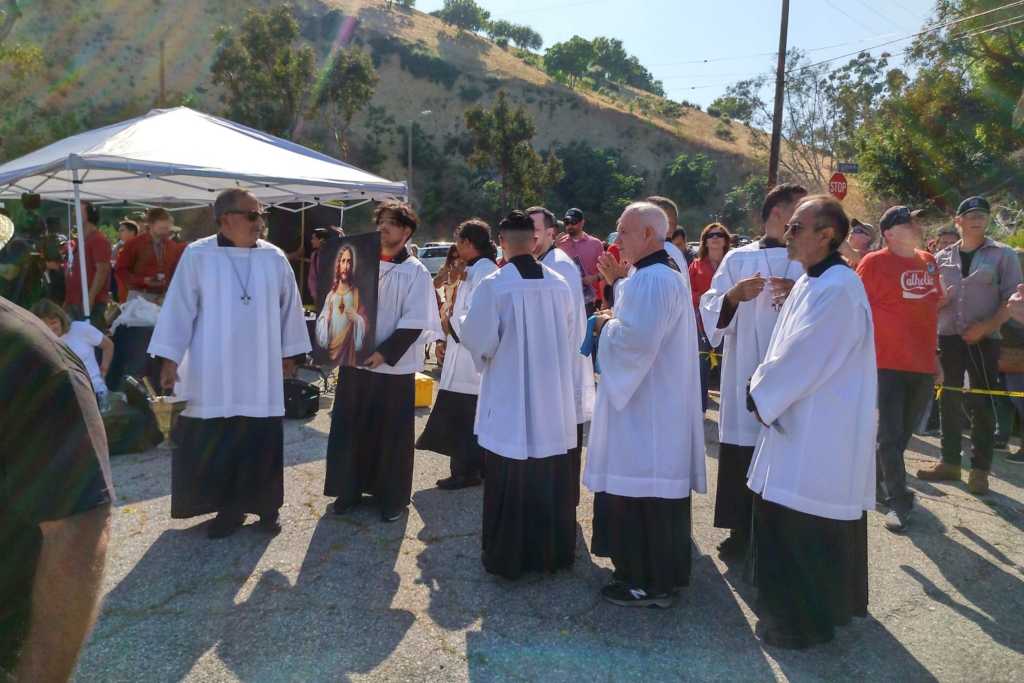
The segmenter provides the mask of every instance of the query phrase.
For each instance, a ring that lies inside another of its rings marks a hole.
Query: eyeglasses
[[[574,226],[582,222],[582,221],[577,220],[565,219],[564,221],[565,225],[570,226]]]
[[[869,233],[865,230],[859,227],[854,227],[852,230],[853,233],[861,235],[869,235]]]
[[[707,233],[707,239],[718,238],[725,239],[726,237],[725,233],[717,232]]]
[[[254,223],[259,219],[267,217],[270,213],[260,210],[251,210],[247,211],[235,210],[233,211],[226,211],[223,215],[233,214],[244,215],[248,221]]]

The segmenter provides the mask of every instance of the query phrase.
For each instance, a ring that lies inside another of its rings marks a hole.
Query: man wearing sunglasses
[[[852,267],[856,268],[863,257],[872,252],[876,236],[876,231],[874,226],[862,222],[857,219],[851,219],[850,223],[851,227],[849,236],[840,249],[840,253]]]
[[[958,206],[956,222],[963,236],[959,244],[935,254],[940,277],[951,301],[939,314],[938,345],[944,378],[943,386],[952,389],[943,391],[940,398],[942,461],[917,471],[917,477],[927,481],[961,481],[962,410],[964,374],[968,373],[972,389],[996,390],[1000,349],[1000,327],[1010,318],[1006,303],[1024,280],[1019,260],[1012,248],[985,236],[990,220],[990,204],[983,197],[970,197]],[[967,394],[966,400],[972,405],[972,453],[968,489],[972,494],[983,495],[989,491],[988,476],[993,457],[995,430],[994,397],[983,394]]]
[[[217,512],[206,533],[211,538],[226,538],[244,523],[247,513],[259,514],[261,531],[280,531],[279,510],[283,503],[283,443],[284,379],[293,375],[296,362],[312,349],[302,312],[301,297],[291,266],[280,249],[260,239],[264,226],[264,215],[257,197],[242,187],[223,190],[212,207],[219,232],[185,246],[158,318],[148,352],[163,360],[161,383],[165,389],[176,389],[188,402],[172,438],[177,445],[172,458],[171,516],[180,519]]]
[[[584,230],[586,222],[583,212],[577,208],[570,208],[563,219],[567,231],[556,238],[556,245],[573,260],[581,270],[582,286],[585,294],[586,312],[589,318],[599,307],[602,287],[600,282],[602,277],[597,268],[597,260],[604,252],[603,243],[598,239],[587,234]]]

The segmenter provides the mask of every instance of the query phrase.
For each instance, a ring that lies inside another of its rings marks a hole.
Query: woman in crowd
[[[730,248],[730,235],[725,226],[719,223],[712,223],[702,231],[696,258],[689,267],[689,273],[694,309],[699,307],[701,296],[710,289],[713,276]],[[704,331],[701,316],[697,313],[698,342],[700,358],[702,405],[706,412],[707,406],[707,396],[712,366],[719,367],[720,361],[712,364],[712,352],[720,356],[722,347],[713,350]]]
[[[474,431],[474,419],[480,386],[480,376],[468,351],[462,349],[459,340],[460,322],[468,310],[476,287],[486,277],[498,269],[496,263],[497,249],[491,240],[490,228],[485,221],[475,218],[463,223],[456,232],[455,257],[450,254],[444,268],[455,282],[450,297],[446,288],[446,299],[442,315],[442,327],[447,336],[447,356],[441,375],[437,397],[426,426],[415,446],[419,449],[430,450],[451,457],[450,476],[436,482],[437,487],[446,490],[454,490],[483,484],[483,454]]]

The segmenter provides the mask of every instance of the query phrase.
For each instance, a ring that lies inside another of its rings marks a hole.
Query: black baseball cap
[[[580,209],[576,208],[570,208],[566,213],[564,218],[568,221],[578,222],[585,220],[584,214]]]
[[[973,196],[962,201],[958,208],[957,215],[959,217],[973,211],[980,211],[990,213],[990,203],[983,197]]]
[[[879,227],[882,233],[898,225],[908,223],[922,213],[924,209],[912,210],[905,206],[895,206],[889,208],[883,215],[880,220]]]

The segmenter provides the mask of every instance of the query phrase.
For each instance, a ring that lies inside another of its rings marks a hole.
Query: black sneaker
[[[828,642],[834,639],[834,630],[830,633],[822,633],[801,630],[788,623],[772,619],[765,632],[763,639],[765,644],[783,649],[798,650],[806,649],[816,645]]]
[[[279,512],[275,511],[272,513],[261,515],[258,524],[258,528],[262,531],[268,533],[277,533],[281,531],[282,527]]]
[[[210,523],[207,529],[207,536],[211,539],[220,539],[225,538],[231,535],[244,524],[246,518],[245,514],[236,514],[220,512]]]
[[[998,437],[994,441],[994,450],[1007,451],[1009,445],[1009,441],[1010,440]]]
[[[722,541],[716,548],[720,556],[723,560],[736,559],[745,559],[748,551],[749,541],[749,537],[734,530],[732,530],[729,537]]]
[[[885,516],[883,522],[884,527],[888,530],[895,533],[899,533],[906,530],[911,510],[910,508],[903,509],[894,507]]]
[[[381,516],[382,521],[387,522],[394,522],[398,520],[406,513],[407,509],[404,505],[401,507],[390,507],[382,509]]]
[[[1005,460],[1007,463],[1019,465],[1024,464],[1024,446],[1016,452],[1010,454],[1005,457]]]
[[[470,477],[458,475],[454,475],[444,479],[437,480],[436,487],[443,490],[456,490],[465,488],[478,486],[482,484],[483,480],[479,477]]]
[[[630,607],[645,607],[668,608],[673,605],[673,598],[671,594],[652,594],[642,589],[629,587],[621,583],[614,583],[601,588],[601,597],[606,601],[617,606]]]

